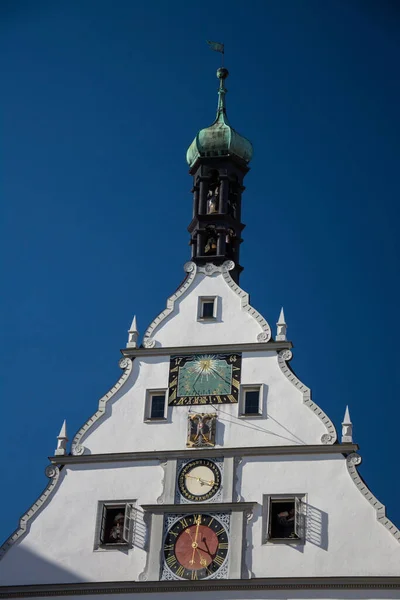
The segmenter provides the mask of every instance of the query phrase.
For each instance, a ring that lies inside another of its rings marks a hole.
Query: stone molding
[[[167,306],[152,322],[145,331],[143,339],[143,344],[144,348],[152,348],[156,346],[156,340],[152,337],[155,331],[162,321],[164,321],[173,311],[177,299],[181,297],[192,284],[196,275],[196,265],[192,262],[188,262],[184,264],[184,269],[187,274],[186,278],[173,295],[170,296],[167,300]]]
[[[36,501],[20,519],[18,527],[4,543],[0,548],[0,560],[1,560],[10,547],[26,533],[29,521],[40,511],[53,493],[54,492],[58,482],[60,473],[58,466],[51,464],[46,467],[45,472],[46,475],[50,480],[45,489]]]
[[[184,268],[187,275],[184,281],[172,296],[168,297],[166,307],[152,322],[144,333],[143,342],[143,347],[147,349],[155,348],[157,344],[154,334],[159,325],[173,312],[175,303],[188,289],[194,281],[197,273],[203,274],[210,277],[216,273],[221,273],[228,286],[232,289],[241,300],[241,308],[249,313],[257,322],[261,328],[261,332],[257,335],[257,342],[268,342],[271,338],[271,331],[269,325],[262,315],[249,304],[249,295],[233,281],[229,273],[235,266],[234,261],[226,261],[220,266],[210,263],[199,267],[192,261],[185,263]]]
[[[19,586],[0,586],[0,599],[27,597],[46,597],[80,595],[159,593],[200,592],[218,591],[267,590],[327,590],[331,589],[340,590],[400,590],[400,577],[392,576],[353,576],[349,577],[300,577],[237,579],[221,579],[193,581],[126,581],[31,585]]]
[[[151,451],[118,453],[53,456],[48,458],[55,465],[75,464],[147,461],[151,462],[185,458],[183,459],[231,457],[260,456],[282,456],[305,455],[324,455],[341,454],[346,455],[358,450],[358,444],[338,444],[331,445],[301,445],[279,446],[237,447],[219,447],[196,449],[166,450],[157,450]]]
[[[321,436],[321,440],[322,444],[329,445],[335,444],[337,440],[337,433],[334,424],[319,406],[311,400],[311,389],[301,382],[296,376],[290,367],[287,363],[292,359],[293,355],[290,349],[285,349],[278,353],[278,363],[282,372],[293,385],[303,393],[303,402],[321,421],[327,429],[327,433]]]
[[[269,325],[263,316],[255,309],[250,305],[249,298],[249,294],[242,289],[231,277],[229,272],[234,266],[233,261],[226,261],[222,266],[221,272],[223,277],[227,284],[236,294],[241,300],[241,308],[249,313],[256,321],[262,330],[257,336],[257,342],[268,342],[271,338],[271,330]],[[230,267],[229,262],[233,265]],[[223,267],[227,264],[226,268]]]
[[[185,346],[142,348],[124,348],[120,350],[123,356],[133,358],[138,357],[175,355],[193,353],[217,353],[240,352],[258,352],[262,351],[271,352],[279,352],[283,350],[292,348],[293,345],[291,341],[278,342],[271,340],[266,343],[261,342],[232,344],[207,345]]]
[[[258,504],[255,502],[220,502],[211,504],[206,503],[176,504],[167,504],[159,505],[161,504],[141,505],[141,508],[146,512],[150,512],[156,514],[164,513],[177,514],[187,514],[199,512],[224,512],[228,511],[237,512],[249,512],[253,513],[254,507]]]
[[[71,454],[77,456],[83,455],[85,449],[81,442],[82,438],[87,432],[105,413],[107,403],[121,388],[126,382],[132,370],[132,360],[126,356],[120,359],[119,364],[120,368],[124,370],[123,374],[110,390],[99,400],[98,409],[85,423],[74,436],[71,446]]]
[[[357,488],[373,507],[376,512],[378,522],[382,524],[400,544],[400,531],[386,516],[386,510],[384,505],[374,496],[360,476],[357,470],[357,466],[361,463],[362,459],[360,455],[354,452],[348,455],[346,459],[346,463],[348,471]]]

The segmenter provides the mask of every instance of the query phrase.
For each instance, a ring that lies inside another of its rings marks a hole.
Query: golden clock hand
[[[199,528],[201,521],[201,516],[200,516],[196,519],[195,517],[195,519],[197,522],[196,526],[196,530],[195,539],[193,543],[192,541],[192,546],[193,550],[192,555],[190,562],[190,564],[194,565],[194,555],[197,548],[197,540],[199,529]]]
[[[188,474],[186,474],[185,477],[191,478],[196,480],[202,483],[204,483],[208,485],[213,486],[215,482],[216,481],[208,481],[198,477],[192,476]]]

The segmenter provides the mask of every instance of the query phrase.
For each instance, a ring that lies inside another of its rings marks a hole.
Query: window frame
[[[262,539],[262,544],[289,544],[304,545],[306,541],[306,518],[307,494],[303,493],[295,493],[291,494],[273,494],[263,495],[263,516]],[[271,537],[271,525],[270,521],[272,514],[271,505],[274,501],[289,502],[293,500],[295,513],[294,533],[299,537],[291,538],[287,537],[283,538],[275,538]]]
[[[107,500],[98,501],[94,543],[94,551],[103,551],[131,549],[133,545],[135,522],[136,500],[131,499],[127,500]],[[124,542],[109,543],[103,541],[104,532],[106,520],[106,512],[110,509],[117,509],[124,513],[123,536]]]
[[[198,303],[197,320],[205,323],[210,322],[214,322],[217,320],[218,302],[218,296],[199,296]],[[211,317],[207,317],[203,316],[203,307],[205,304],[213,302],[213,314]]]
[[[263,406],[264,398],[264,385],[260,383],[261,384],[244,384],[240,386],[239,409],[239,416],[242,418],[248,419],[264,417],[264,410]],[[246,403],[246,391],[259,391],[259,403],[258,412],[252,413],[245,413]]]
[[[150,389],[146,390],[145,407],[144,421],[148,423],[159,423],[166,422],[168,414],[168,400],[167,396],[168,392],[168,388],[160,388],[158,389]],[[161,417],[151,417],[152,403],[152,398],[155,396],[164,396],[164,415]]]

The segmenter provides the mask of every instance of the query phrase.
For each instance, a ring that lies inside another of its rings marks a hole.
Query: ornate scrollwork
[[[184,271],[188,273],[194,272],[196,268],[196,264],[194,262],[190,261],[184,264]]]
[[[205,266],[204,270],[206,274],[207,275],[211,275],[217,271],[218,269],[213,264],[209,263]]]
[[[51,464],[46,467],[45,472],[46,476],[50,479],[44,491],[36,501],[20,519],[18,528],[13,533],[4,543],[0,548],[0,560],[1,560],[10,547],[26,533],[28,523],[47,501],[55,490],[60,476],[60,470],[58,466],[53,464]]]
[[[77,445],[72,445],[71,452],[74,455],[79,456],[84,454],[85,447],[84,446],[80,444],[75,444]]]
[[[123,357],[120,361],[120,367],[124,369],[119,379],[111,389],[99,400],[98,409],[95,414],[90,417],[73,438],[71,448],[71,455],[80,455],[84,453],[84,446],[81,445],[81,441],[83,437],[87,432],[105,413],[107,403],[121,388],[128,379],[132,370],[133,362],[127,357]],[[121,366],[121,361],[125,361],[126,359],[128,363],[122,362],[123,366]]]
[[[285,349],[278,353],[278,364],[282,372],[285,376],[303,395],[303,403],[319,418],[328,431],[321,437],[321,442],[325,444],[334,444],[337,439],[337,435],[336,430],[332,422],[319,406],[312,401],[310,388],[301,382],[287,363],[287,362],[291,360],[293,355],[290,349]]]
[[[257,335],[257,341],[260,342],[264,342],[268,341],[269,337],[267,333],[266,332],[262,332]]]
[[[208,263],[204,266],[199,266],[198,271],[207,275],[207,276],[211,276],[215,273],[221,273],[228,272],[234,268],[235,264],[232,260],[228,260],[221,265],[216,265],[213,263]]]
[[[222,266],[223,270],[230,271],[234,269],[235,268],[235,264],[234,261],[230,260],[228,260],[224,262]]]
[[[293,355],[292,351],[288,349],[287,349],[280,351],[279,355],[285,362],[289,361],[292,359]]]
[[[129,366],[131,362],[129,358],[127,357],[122,357],[119,361],[119,367],[124,370],[125,369]]]
[[[45,470],[45,474],[48,478],[52,479],[53,478],[59,474],[59,468],[55,465],[51,464],[47,466]]]
[[[144,347],[149,349],[154,347],[156,343],[154,339],[152,338],[148,338],[143,340],[143,345]]]
[[[357,466],[362,463],[362,459],[360,455],[356,453],[352,453],[348,455],[346,459],[348,465],[351,466]]]
[[[375,510],[378,522],[382,524],[396,540],[400,543],[400,530],[387,518],[386,513],[385,505],[380,502],[372,493],[367,486],[358,473],[357,468],[360,463],[361,463],[362,459],[360,455],[354,452],[348,455],[346,459],[347,468],[350,476],[357,488],[368,501]]]

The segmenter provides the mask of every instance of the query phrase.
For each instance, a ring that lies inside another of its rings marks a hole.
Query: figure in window
[[[226,239],[225,237],[226,245],[226,252],[228,256],[233,257],[234,253],[234,239],[236,236],[234,230],[231,228],[229,228],[226,234]]]
[[[294,508],[290,508],[289,510],[285,510],[278,513],[277,518],[280,533],[279,537],[284,538],[296,538],[297,536],[295,532],[295,512]]]
[[[207,196],[207,214],[211,214],[219,212],[218,211],[219,189],[218,185],[216,187],[212,188],[209,189]]]
[[[207,240],[206,242],[204,251],[205,255],[216,255],[217,249],[217,239],[215,230],[209,230]]]
[[[114,519],[114,523],[110,530],[108,543],[123,543],[124,541],[123,536],[124,516],[125,515],[121,512],[116,515]]]

